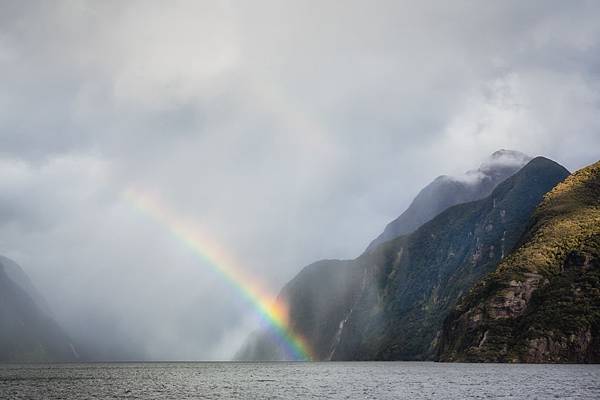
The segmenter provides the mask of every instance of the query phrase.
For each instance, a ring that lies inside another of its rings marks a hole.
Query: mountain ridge
[[[354,260],[324,260],[307,266],[281,290],[280,299],[289,303],[290,329],[308,339],[318,360],[340,360],[401,359],[406,360],[435,359],[442,321],[461,294],[485,274],[491,271],[516,243],[525,229],[524,225],[544,194],[570,173],[563,167],[548,159],[537,157],[516,173],[504,181],[486,198],[453,206],[424,224],[414,232],[380,244],[375,251],[366,252]],[[271,360],[281,354],[266,337],[254,334],[255,353],[268,354]],[[252,359],[243,347],[237,355],[237,359]],[[343,271],[346,275],[340,282],[336,281],[333,270]],[[441,285],[442,279],[452,279],[453,287]],[[437,270],[431,268],[430,259],[434,260]],[[324,309],[314,306],[325,303]],[[320,299],[324,292],[327,301]]]
[[[493,153],[486,159],[482,163],[478,169],[470,170],[459,176],[440,175],[422,189],[413,200],[407,209],[398,217],[389,223],[381,234],[371,242],[365,251],[370,252],[381,243],[412,232],[425,223],[446,209],[454,205],[480,199],[489,195],[498,184],[516,172],[533,158],[518,151],[502,149]]]
[[[576,172],[549,192],[534,213],[528,231],[514,253],[500,264],[494,272],[472,289],[445,321],[439,357],[443,361],[545,362],[600,362],[600,274],[600,161]]]
[[[504,181],[487,198],[453,206],[422,226],[413,233],[385,243],[377,249],[375,258],[365,258],[365,266],[373,275],[374,287],[361,303],[362,309],[354,311],[353,322],[346,323],[340,346],[333,360],[431,360],[435,358],[439,332],[444,318],[464,292],[494,267],[517,242],[525,228],[524,224],[545,193],[568,175],[568,171],[552,161],[539,156],[531,161],[517,173]]]

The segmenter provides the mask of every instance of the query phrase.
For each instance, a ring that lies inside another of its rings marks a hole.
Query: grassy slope
[[[446,321],[440,356],[442,360],[488,361],[575,362],[600,361],[597,350],[600,320],[599,272],[600,198],[600,161],[575,173],[548,193],[533,215],[529,228],[517,250],[504,260],[491,275],[471,291]]]

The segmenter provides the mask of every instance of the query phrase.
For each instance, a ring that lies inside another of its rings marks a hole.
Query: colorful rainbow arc
[[[190,249],[204,264],[208,265],[234,287],[242,297],[251,303],[262,320],[266,322],[272,334],[284,347],[288,356],[295,360],[309,361],[313,360],[312,352],[304,339],[292,331],[288,325],[287,310],[285,304],[272,300],[272,296],[268,295],[266,291],[262,290],[259,284],[243,274],[240,268],[235,268],[236,264],[227,255],[217,243],[199,230],[191,227],[150,195],[134,189],[130,189],[123,193],[125,197],[136,209],[168,229],[171,234]]]

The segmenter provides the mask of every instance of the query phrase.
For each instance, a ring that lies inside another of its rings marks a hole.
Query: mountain
[[[314,353],[321,359],[328,359],[332,341],[338,331],[340,322],[343,315],[347,315],[361,292],[363,281],[363,271],[361,267],[352,261],[330,260],[321,260],[306,267],[282,289],[277,301],[288,305],[290,314],[293,319],[294,330],[302,333],[304,337],[308,338]],[[238,360],[280,360],[285,359],[285,352],[276,340],[269,335],[268,331],[260,331],[252,334],[234,358]]]
[[[481,199],[489,195],[496,186],[524,166],[532,158],[520,152],[502,149],[493,153],[477,170],[468,171],[461,176],[454,177],[445,175],[440,176],[421,190],[406,210],[397,218],[386,226],[384,231],[367,247],[366,251],[370,252],[382,243],[412,232],[425,223],[449,207],[459,204]]]
[[[544,194],[569,174],[567,170],[550,160],[539,157],[534,159],[514,175],[503,182],[487,197],[480,200],[451,207],[412,233],[382,244],[368,256],[357,259],[369,277],[370,284],[344,323],[341,337],[332,354],[333,360],[367,360],[371,359],[392,360],[425,360],[434,358],[443,321],[460,297],[464,293],[495,266],[514,247],[526,228],[527,221]]]
[[[0,361],[5,362],[76,361],[78,357],[75,348],[68,337],[48,313],[46,304],[37,292],[24,272],[14,261],[1,256],[0,261]]]
[[[440,349],[440,359],[446,361],[535,362],[600,362],[600,161],[575,173],[548,193],[533,215],[528,230],[517,249],[467,295],[445,321]]]
[[[11,280],[22,288],[34,301],[37,306],[47,315],[52,315],[49,307],[45,300],[32,283],[30,279],[18,264],[12,260],[4,256],[0,255],[0,265],[4,266],[4,271]]]
[[[280,298],[288,304],[290,327],[294,332],[303,336],[310,344],[316,357],[321,360],[422,360],[435,358],[443,321],[463,294],[487,273],[493,271],[498,262],[508,254],[525,231],[531,214],[546,193],[569,174],[563,167],[548,159],[537,157],[500,184],[486,198],[450,207],[411,233],[386,242],[350,261],[325,260],[308,266],[281,291]],[[245,348],[259,349],[261,354],[277,354],[276,346],[266,333],[256,334]],[[247,356],[252,352],[243,350],[239,354]]]

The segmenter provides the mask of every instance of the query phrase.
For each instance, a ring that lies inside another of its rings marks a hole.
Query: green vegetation
[[[282,290],[282,296],[290,306],[290,319],[293,329],[310,343],[318,359],[349,360],[434,360],[495,361],[583,361],[598,360],[599,297],[598,241],[600,196],[598,164],[570,176],[567,170],[550,160],[538,157],[495,188],[487,198],[450,207],[414,232],[381,244],[352,261],[325,260],[308,266]],[[277,359],[281,357],[271,339],[265,333],[255,335],[240,359]]]
[[[309,341],[318,359],[351,360],[425,360],[435,358],[443,322],[460,297],[485,275],[494,270],[499,261],[516,246],[526,229],[532,213],[545,194],[569,174],[567,170],[550,160],[543,158],[536,158],[514,175],[496,187],[487,198],[451,207],[412,233],[382,244],[353,261],[326,260],[307,267],[283,289],[281,296],[289,303],[292,328]],[[238,356],[242,359],[278,359],[277,345],[265,334],[256,334]]]
[[[600,161],[575,173],[547,194],[533,215],[529,227],[517,250],[499,264],[497,269],[471,291],[461,302],[445,323],[440,356],[442,360],[554,362],[600,362],[600,298]]]
[[[525,231],[532,213],[546,193],[569,174],[563,167],[545,158],[536,158],[516,174],[501,184],[485,199],[451,207],[411,234],[381,245],[373,252],[356,260],[372,277],[372,284],[359,303],[346,325],[342,339],[334,355],[336,359],[426,360],[435,358],[443,321],[461,296],[487,273],[493,271],[504,255],[514,248]]]

